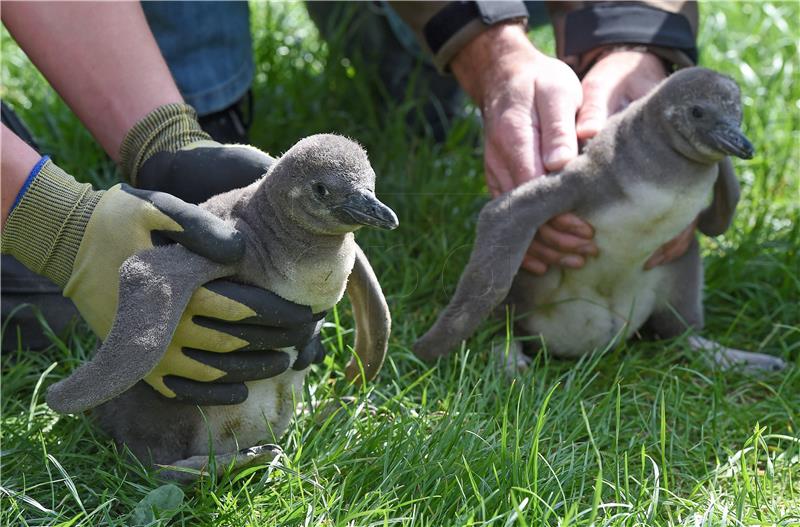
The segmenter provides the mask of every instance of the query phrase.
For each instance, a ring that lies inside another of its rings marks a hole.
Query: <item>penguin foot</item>
[[[740,350],[726,347],[715,342],[698,336],[690,336],[689,343],[693,349],[709,353],[708,360],[714,365],[719,367],[724,371],[736,368],[741,368],[748,373],[758,373],[766,371],[780,371],[787,367],[786,362],[780,358],[765,354]]]
[[[268,463],[283,453],[277,445],[269,444],[246,448],[234,453],[214,455],[215,472],[217,476],[222,476],[228,467],[231,467],[231,474],[254,465]],[[164,469],[158,473],[159,477],[168,481],[184,484],[190,484],[208,475],[212,456],[193,456],[192,457],[164,465],[155,465]]]
[[[430,332],[428,332],[413,345],[412,349],[415,355],[425,362],[431,363],[437,361],[436,360],[449,354],[449,349],[440,342],[436,342],[435,338],[430,336]]]
[[[508,377],[513,378],[527,370],[533,359],[524,353],[522,342],[516,341],[507,341],[505,337],[501,339],[493,340],[492,345],[492,354],[501,359],[502,368]]]

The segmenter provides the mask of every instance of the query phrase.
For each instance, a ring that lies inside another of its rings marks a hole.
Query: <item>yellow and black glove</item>
[[[192,107],[182,103],[174,103],[157,108],[136,124],[126,136],[120,148],[120,167],[125,177],[137,188],[162,191],[192,203],[200,203],[217,194],[248,185],[265,174],[275,160],[257,148],[247,145],[224,145],[216,142],[200,128],[196,113]]]
[[[155,240],[176,242],[195,252],[220,263],[233,263],[243,256],[244,245],[235,229],[213,214],[165,193],[134,189],[126,185],[117,185],[106,191],[94,191],[89,184],[80,184],[49,160],[44,157],[33,171],[3,229],[2,250],[13,255],[30,269],[51,279],[61,287],[100,338],[107,336],[116,313],[120,265],[130,255],[153,246]],[[300,357],[318,357],[317,344],[307,345],[318,325],[309,308],[290,303],[266,291],[221,280],[195,292],[164,359],[144,380],[163,395],[196,404],[233,404],[246,400],[247,390],[242,381],[269,377],[283,372],[290,366],[288,354],[271,349],[294,345],[303,351]]]

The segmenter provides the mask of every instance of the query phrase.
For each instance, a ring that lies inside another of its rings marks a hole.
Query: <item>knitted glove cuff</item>
[[[2,243],[2,252],[11,254],[32,271],[49,278],[63,289],[72,273],[72,267],[90,217],[103,192],[93,191],[90,184],[81,184],[49,160],[42,167],[17,205],[10,214],[3,230]]]
[[[153,154],[163,151],[173,153],[190,144],[200,141],[212,141],[211,137],[202,130],[197,120],[197,114],[192,107],[183,103],[173,103],[157,108],[133,126],[124,139],[120,148],[120,167],[124,176],[135,186],[137,175],[141,167]]]

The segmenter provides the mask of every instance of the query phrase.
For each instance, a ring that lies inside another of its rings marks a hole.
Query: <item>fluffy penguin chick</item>
[[[287,300],[311,307],[315,313],[332,308],[342,297],[346,288],[353,304],[357,326],[356,349],[367,378],[374,376],[382,364],[387,346],[390,322],[387,304],[370,265],[354,240],[353,231],[364,225],[393,230],[399,224],[393,211],[375,197],[375,176],[364,149],[344,136],[314,135],[298,142],[271,167],[265,177],[249,186],[214,197],[200,206],[233,223],[246,241],[245,257],[231,266],[219,265],[178,246],[159,247],[129,258],[121,267],[120,307],[111,332],[95,357],[48,393],[48,404],[64,414],[84,410],[116,396],[93,411],[101,427],[145,462],[204,469],[213,450],[220,470],[230,463],[241,464],[275,454],[271,448],[250,448],[262,441],[274,442],[288,426],[306,371],[288,370],[279,376],[247,383],[249,398],[239,405],[196,407],[167,400],[142,383],[134,384],[153,368],[163,354],[193,291],[208,281],[225,276],[273,291]],[[106,393],[86,393],[84,381],[99,376],[109,380],[102,385]],[[357,377],[361,369],[352,361],[347,370],[349,378]],[[189,474],[174,471],[165,475],[174,479],[193,479]],[[294,363],[296,350],[288,350]]]
[[[727,154],[750,159],[754,149],[740,130],[741,114],[738,86],[730,79],[704,68],[689,68],[673,74],[646,97],[635,102],[614,118],[589,144],[585,151],[561,172],[529,182],[486,204],[480,215],[474,248],[453,298],[434,325],[415,345],[415,353],[428,360],[445,354],[473,332],[479,323],[504,299],[512,305],[523,333],[542,335],[549,351],[559,356],[576,357],[630,335],[645,325],[663,338],[676,336],[689,329],[702,329],[702,265],[696,240],[685,255],[671,263],[645,272],[644,263],[656,249],[679,233],[700,214],[700,229],[711,235],[719,234],[729,225],[738,197],[738,187]],[[578,270],[552,268],[542,277],[518,270],[525,252],[538,228],[552,216],[572,210],[593,225],[600,254]],[[711,349],[718,363],[743,362],[759,368],[778,369],[784,364],[778,358],[715,347],[703,339],[690,340],[695,349]],[[706,208],[708,196],[713,192],[714,201]]]

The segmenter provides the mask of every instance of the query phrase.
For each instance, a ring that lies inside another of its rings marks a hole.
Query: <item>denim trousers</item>
[[[192,1],[182,2],[162,1],[142,2],[146,18],[179,89],[187,103],[193,106],[201,116],[227,108],[242,97],[250,87],[254,73],[254,65],[248,4],[243,1]],[[381,17],[391,32],[386,38],[394,39],[413,58],[426,60],[417,43],[412,29],[403,22],[386,1],[371,2],[370,16]],[[529,12],[529,25],[539,25],[548,21],[542,2],[525,2]]]
[[[223,110],[241,98],[249,90],[254,74],[254,67],[248,3],[241,1],[231,2],[227,1],[191,2],[156,1],[142,3],[145,16],[179,89],[187,103],[194,107],[200,116]]]

